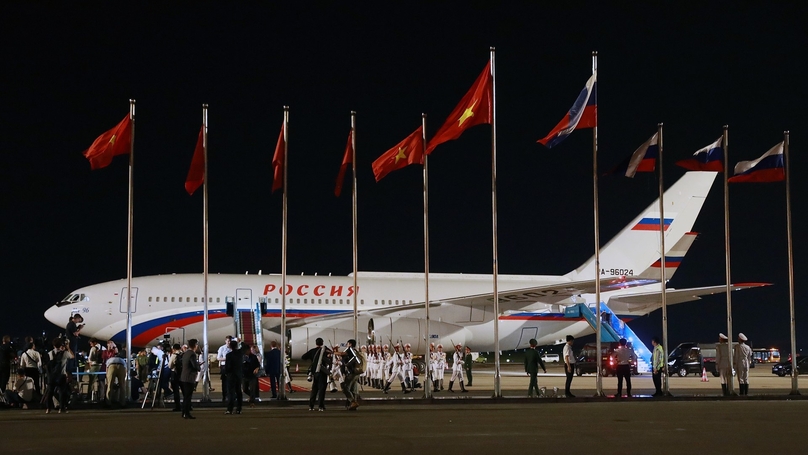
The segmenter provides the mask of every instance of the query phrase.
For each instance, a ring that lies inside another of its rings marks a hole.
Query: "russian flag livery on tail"
[[[646,217],[642,218],[639,222],[632,227],[632,230],[639,231],[660,231],[660,222],[659,213],[655,213],[656,217]],[[667,231],[673,221],[676,215],[671,213],[666,213],[666,216],[664,220],[664,230]]]

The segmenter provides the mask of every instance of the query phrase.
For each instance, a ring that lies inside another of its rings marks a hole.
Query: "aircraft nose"
[[[50,322],[58,326],[61,325],[59,316],[60,310],[56,305],[52,305],[44,314],[45,318]]]

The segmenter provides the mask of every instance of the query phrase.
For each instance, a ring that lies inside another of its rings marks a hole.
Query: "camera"
[[[309,382],[312,382],[313,381],[313,377],[311,372],[309,372],[307,376],[307,379],[305,379]]]

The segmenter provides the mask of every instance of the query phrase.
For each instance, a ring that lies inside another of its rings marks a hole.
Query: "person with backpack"
[[[20,358],[20,366],[25,370],[25,376],[31,378],[34,383],[36,393],[41,395],[40,376],[40,371],[42,371],[44,367],[40,353],[35,349],[35,345],[33,341],[27,343],[27,350],[23,352]]]
[[[97,373],[101,371],[102,365],[104,362],[102,356],[102,350],[100,344],[96,338],[89,339],[90,349],[88,356],[88,366],[86,371],[89,373],[89,380],[88,391],[91,397],[93,396],[93,392],[97,392],[99,383]]]
[[[356,350],[356,341],[350,338],[344,351],[335,354],[343,357],[343,368],[345,371],[345,379],[343,383],[343,392],[347,399],[346,409],[354,411],[359,407],[357,399],[358,394],[357,383],[361,375],[366,370],[367,358]]]
[[[181,357],[183,353],[182,347],[179,343],[175,343],[172,347],[172,351],[170,355],[168,365],[171,372],[170,382],[173,395],[174,406],[172,411],[178,412],[181,411],[181,403],[180,392],[181,388],[180,383],[180,379],[182,372],[182,366]]]
[[[333,352],[328,348],[323,346],[323,339],[318,337],[315,341],[316,347],[303,354],[301,360],[308,360],[312,362],[309,368],[309,377],[312,384],[309,402],[309,410],[313,412],[314,408],[315,398],[318,402],[318,411],[325,411],[324,399],[328,380],[329,368],[332,362]]]
[[[49,414],[54,407],[53,402],[54,394],[58,392],[57,398],[59,402],[58,413],[67,412],[67,408],[70,391],[70,386],[66,368],[68,361],[74,359],[75,356],[69,344],[65,344],[63,338],[55,338],[52,343],[54,349],[48,353],[47,374],[46,414]]]

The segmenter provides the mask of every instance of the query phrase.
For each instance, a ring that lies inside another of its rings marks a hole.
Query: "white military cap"
[[[746,341],[749,339],[743,333],[739,333],[738,338],[742,341]]]
[[[719,333],[719,338],[722,340],[727,340],[728,338],[725,334],[721,333]]]

